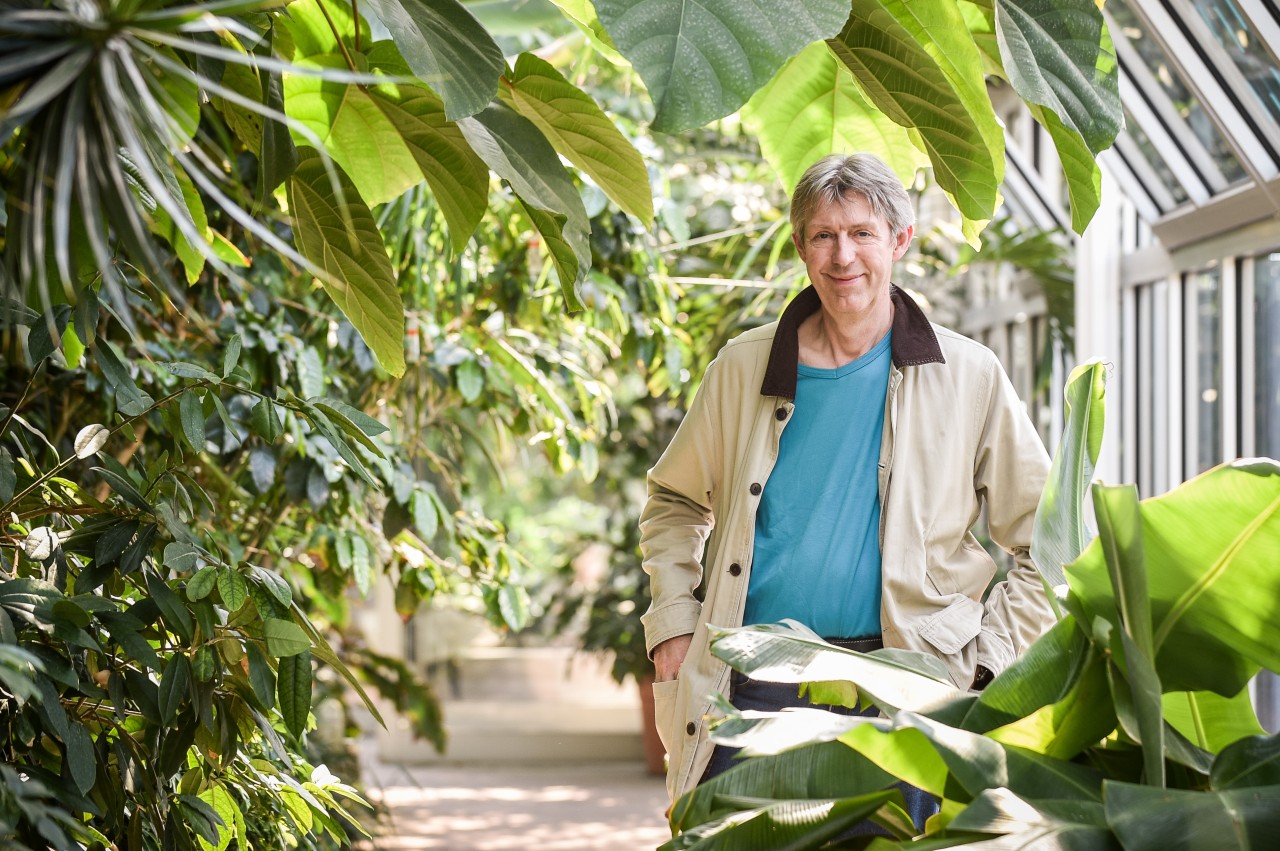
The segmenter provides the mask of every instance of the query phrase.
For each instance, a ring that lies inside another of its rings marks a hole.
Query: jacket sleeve
[[[1015,563],[1004,580],[996,585],[988,595],[977,646],[977,663],[998,674],[1056,621],[1041,576],[1030,556],[1030,545],[1037,506],[1051,465],[1041,440],[998,361],[993,357],[989,369],[988,398],[975,465],[975,489],[986,502],[991,539],[1014,557]]]
[[[723,437],[715,410],[720,377],[715,360],[710,365],[690,407],[667,449],[647,475],[648,497],[640,518],[640,547],[643,567],[650,578],[652,605],[642,619],[650,658],[656,646],[669,638],[694,633],[702,606],[695,593],[702,579],[701,559],[715,520],[712,506],[722,478]]]

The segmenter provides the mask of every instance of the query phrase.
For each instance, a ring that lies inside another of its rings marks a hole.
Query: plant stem
[[[361,52],[361,44],[360,19],[358,5],[358,0],[352,0],[351,4],[354,32],[354,48],[356,52]]]
[[[351,56],[346,47],[341,35],[327,9],[323,0],[317,0],[317,4],[337,42],[337,44],[343,55],[347,65],[352,72],[356,73],[357,69]],[[358,37],[358,23],[357,25],[357,39]]]

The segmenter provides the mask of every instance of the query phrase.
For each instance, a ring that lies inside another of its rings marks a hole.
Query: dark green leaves
[[[1262,786],[1218,792],[1199,792],[1153,788],[1110,781],[1104,784],[1107,820],[1124,847],[1136,851],[1187,851],[1194,849],[1225,847],[1248,848],[1267,848],[1280,833],[1280,786]]]
[[[248,596],[248,587],[244,576],[234,569],[220,568],[217,574],[217,585],[223,604],[229,612],[235,612],[243,606]]]
[[[310,710],[312,693],[312,677],[310,652],[303,651],[280,659],[277,674],[277,691],[279,707],[287,728],[296,736],[300,737],[305,731]]]
[[[159,710],[162,723],[169,723],[173,721],[182,705],[190,699],[191,675],[190,663],[184,654],[176,654],[170,657],[164,668],[161,678],[159,694]]]
[[[1221,790],[1260,786],[1280,786],[1280,735],[1265,737],[1260,735],[1239,740],[1221,751],[1214,763],[1210,777],[1212,788]]]
[[[203,394],[190,390],[180,395],[179,404],[180,419],[184,436],[191,447],[197,452],[204,451],[206,438],[205,423],[202,401]]]
[[[578,283],[584,280],[590,266],[591,254],[588,238],[590,230],[585,208],[568,174],[560,164],[557,152],[530,121],[503,104],[495,103],[474,116],[460,121],[459,126],[470,145],[492,170],[510,183],[524,205],[534,224],[552,250],[568,308],[574,310],[582,308],[576,293]]]
[[[452,121],[475,114],[485,107],[493,97],[505,63],[502,51],[487,32],[458,0],[367,0],[375,13],[391,33],[407,64],[420,79],[444,98],[446,117]]]

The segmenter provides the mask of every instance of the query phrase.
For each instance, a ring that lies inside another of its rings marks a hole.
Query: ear
[[[912,240],[914,233],[914,226],[909,226],[896,236],[893,254],[893,258],[895,261],[899,259],[904,255]]]
[[[796,234],[793,229],[791,236],[792,241],[802,262],[805,262],[805,250],[802,237],[803,236]]]

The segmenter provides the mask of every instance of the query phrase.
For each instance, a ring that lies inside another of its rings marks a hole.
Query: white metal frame
[[[1166,55],[1176,59],[1176,63],[1183,72],[1182,81],[1212,117],[1246,171],[1259,184],[1277,175],[1280,169],[1241,113],[1237,109],[1233,100],[1218,82],[1218,78],[1202,59],[1195,46],[1188,41],[1164,5],[1156,0],[1127,0],[1133,11],[1146,21],[1148,34],[1160,42]],[[1116,39],[1118,52],[1122,39]]]
[[[1251,457],[1257,454],[1256,431],[1256,335],[1252,309],[1255,297],[1256,277],[1256,261],[1254,257],[1246,257],[1241,262],[1241,280],[1240,293],[1241,319],[1239,324],[1240,342],[1240,353],[1239,376],[1240,386],[1245,389],[1240,398],[1240,417],[1242,421],[1240,455],[1244,457]]]
[[[1196,42],[1221,75],[1223,80],[1233,91],[1238,102],[1242,104],[1254,126],[1258,128],[1272,152],[1280,151],[1280,127],[1272,116],[1266,111],[1247,80],[1225,48],[1217,40],[1199,12],[1189,0],[1165,0],[1183,17],[1183,21],[1194,37]],[[1270,164],[1271,172],[1264,172],[1266,177],[1274,176],[1277,172],[1275,156],[1268,155],[1265,162]],[[1255,16],[1259,21],[1264,19],[1262,15],[1251,16],[1243,9],[1252,26]],[[1211,104],[1205,104],[1206,108],[1211,108]]]

